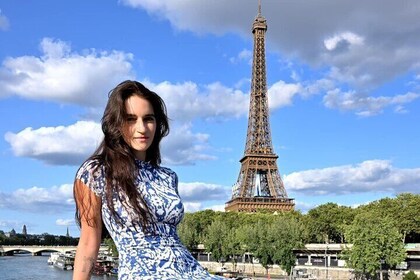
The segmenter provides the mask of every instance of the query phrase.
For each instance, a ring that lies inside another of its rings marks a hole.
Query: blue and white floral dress
[[[155,234],[146,234],[132,222],[131,217],[124,206],[128,202],[127,198],[114,197],[114,206],[123,223],[117,223],[111,215],[105,199],[105,193],[106,181],[103,166],[98,166],[98,162],[94,160],[88,160],[80,168],[76,176],[96,194],[102,198],[102,218],[106,227],[119,250],[119,260],[118,279],[177,279],[225,279],[210,274],[204,269],[181,243],[176,231],[176,227],[183,218],[184,210],[177,188],[178,183],[176,173],[167,168],[153,166],[147,162],[136,160],[136,164],[138,168],[138,174],[136,183],[140,192],[152,215],[152,219],[155,223]]]

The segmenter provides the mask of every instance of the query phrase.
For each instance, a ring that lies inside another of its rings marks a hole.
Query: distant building
[[[27,230],[26,225],[23,225],[22,234],[25,236],[27,236]]]
[[[16,236],[16,232],[13,228],[11,231],[5,234],[5,236],[9,238],[12,237]]]
[[[69,228],[67,227],[66,237],[70,237],[69,232]]]

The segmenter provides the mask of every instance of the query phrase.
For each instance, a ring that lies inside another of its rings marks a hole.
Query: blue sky
[[[180,182],[179,189],[188,212],[209,208],[221,211],[230,198],[232,185],[236,182],[245,145],[253,47],[251,27],[258,10],[258,0],[174,0],[44,1],[0,0],[0,230],[20,232],[25,223],[29,233],[65,234],[67,225],[72,236],[80,235],[74,223],[73,179],[78,166],[92,153],[102,137],[99,122],[109,90],[125,79],[138,79],[162,96],[166,102],[171,123],[171,134],[162,142],[163,164],[177,171]],[[296,199],[296,209],[304,212],[326,202],[355,206],[385,197],[393,197],[402,192],[419,193],[420,171],[420,27],[420,2],[416,0],[329,1],[325,0],[262,0],[262,12],[268,23],[266,50],[267,77],[272,135],[275,153],[279,156],[277,163],[289,196]]]

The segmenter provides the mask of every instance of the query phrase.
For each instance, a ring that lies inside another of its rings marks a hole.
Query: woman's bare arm
[[[101,241],[102,224],[101,217],[101,198],[97,196],[83,183],[79,180],[76,180],[74,185],[75,191],[75,197],[79,210],[81,218],[81,229],[79,242],[77,248],[74,266],[73,276],[73,280],[81,280],[90,279],[97,257]]]

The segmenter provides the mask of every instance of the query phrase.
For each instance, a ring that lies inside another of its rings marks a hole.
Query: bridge
[[[16,252],[26,252],[30,253],[34,256],[38,256],[42,254],[42,252],[57,252],[64,253],[72,251],[76,251],[77,246],[46,246],[38,245],[40,246],[34,245],[0,245],[0,256],[11,255],[12,255]],[[101,246],[99,251],[107,251],[109,247],[105,246]]]

